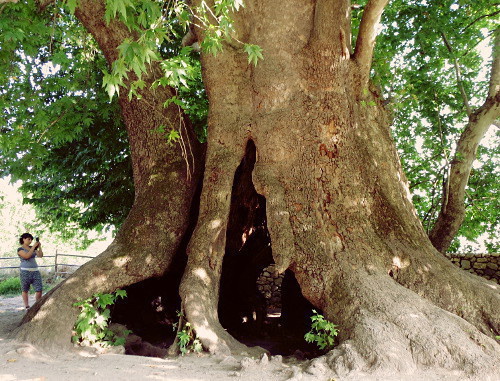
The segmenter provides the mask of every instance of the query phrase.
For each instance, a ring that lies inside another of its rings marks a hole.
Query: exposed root
[[[183,307],[185,312],[186,318],[191,324],[203,346],[207,351],[213,354],[228,355],[232,354],[256,356],[266,352],[264,349],[257,347],[250,348],[239,342],[234,338],[223,328],[219,322],[217,312],[216,297],[214,297],[214,285],[211,278],[205,270],[198,268],[197,270],[187,275],[183,280],[180,291],[183,301]]]
[[[410,289],[436,305],[450,312],[463,318],[476,327],[482,332],[492,337],[500,334],[500,286],[478,276],[469,273],[455,266],[444,257],[428,258],[430,254],[424,253],[426,255],[414,256],[413,264],[409,267],[400,271],[397,282]]]
[[[361,371],[375,374],[392,372],[409,374],[430,367],[460,372],[470,379],[486,380],[500,374],[500,346],[492,339],[481,333],[473,326],[461,318],[433,305],[409,290],[400,286],[386,276],[362,274],[351,284],[349,296],[356,299],[357,308],[351,311],[349,316],[344,316],[344,336],[348,338],[337,348],[328,354],[328,364],[338,375],[346,375],[354,371]]]

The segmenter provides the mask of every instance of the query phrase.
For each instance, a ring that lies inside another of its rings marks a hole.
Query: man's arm
[[[35,246],[32,246],[29,251],[26,252],[26,251],[20,248],[17,253],[18,253],[19,256],[24,259],[30,259],[33,255],[34,250],[35,252]]]
[[[36,253],[37,257],[43,257],[43,253],[41,243],[38,243],[38,248],[37,246]]]

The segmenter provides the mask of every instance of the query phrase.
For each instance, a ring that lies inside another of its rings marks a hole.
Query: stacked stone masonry
[[[497,283],[500,284],[500,253],[488,253],[484,254],[468,253],[447,253],[446,257],[451,260],[454,264],[467,271],[485,278]]]
[[[281,287],[284,275],[285,274],[276,274],[275,265],[271,265],[266,267],[258,278],[257,281],[257,287],[259,291],[264,297],[266,301],[266,304],[268,307],[281,308]]]
[[[447,253],[446,256],[453,263],[464,270],[480,276],[497,283],[500,284],[500,253],[488,253],[484,254],[470,253]],[[271,265],[265,268],[257,280],[257,287],[259,291],[264,297],[268,307],[281,308],[281,286],[284,274],[275,274],[275,265]]]

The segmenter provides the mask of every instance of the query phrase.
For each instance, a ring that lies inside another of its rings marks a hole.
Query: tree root
[[[500,346],[492,339],[483,334],[476,328],[465,320],[430,303],[413,292],[393,282],[390,278],[379,275],[366,275],[356,277],[356,282],[351,283],[348,299],[341,302],[356,304],[356,308],[351,310],[347,316],[342,316],[343,322],[339,327],[345,339],[340,346],[327,355],[329,366],[339,375],[345,375],[353,371],[361,371],[375,374],[391,372],[402,373],[411,373],[428,367],[445,369],[460,372],[470,379],[493,380],[494,375],[500,374]]]

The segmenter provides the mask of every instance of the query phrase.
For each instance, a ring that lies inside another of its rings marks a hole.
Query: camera
[[[39,242],[39,237],[34,238],[36,239],[36,242]]]

